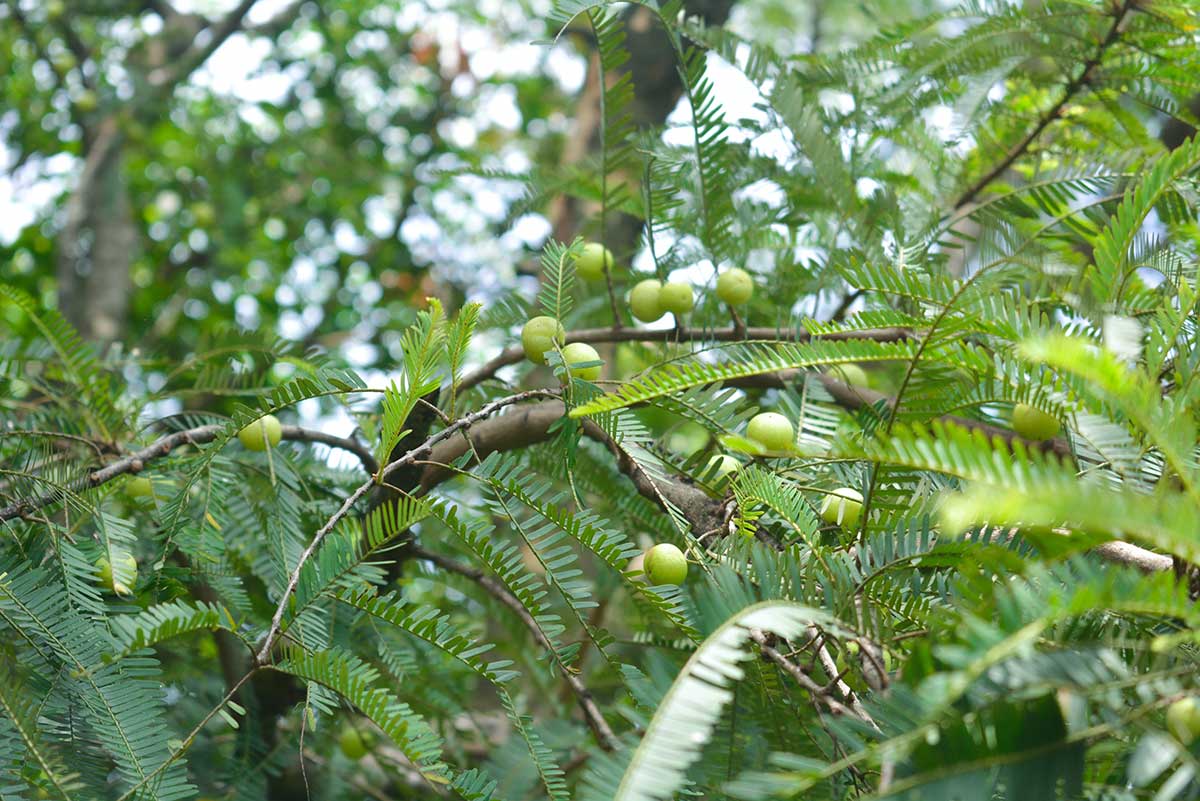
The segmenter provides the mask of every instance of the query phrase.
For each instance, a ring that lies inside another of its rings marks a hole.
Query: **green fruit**
[[[238,437],[242,445],[249,450],[256,451],[264,451],[269,447],[275,447],[281,440],[282,429],[280,421],[273,415],[268,414],[251,423],[239,431]]]
[[[861,516],[863,496],[857,491],[850,488],[844,487],[835,490],[825,497],[820,508],[820,517],[824,522],[838,525],[845,529],[851,529],[857,524]]]
[[[717,282],[717,295],[720,300],[730,305],[740,305],[746,303],[753,294],[754,284],[750,274],[739,268],[730,268],[719,275]]]
[[[613,263],[612,253],[601,243],[590,242],[584,245],[582,252],[575,263],[576,274],[583,279],[593,281],[603,279],[605,270],[611,270]]]
[[[1173,702],[1167,709],[1167,727],[1171,734],[1185,746],[1190,745],[1200,734],[1200,705],[1194,697],[1187,697]]]
[[[1056,418],[1032,406],[1025,404],[1017,404],[1013,411],[1012,420],[1013,429],[1017,434],[1026,439],[1037,441],[1050,439],[1057,435],[1060,429],[1060,423]]]
[[[654,279],[648,279],[640,282],[634,286],[630,293],[629,301],[632,314],[637,319],[643,322],[652,322],[661,318],[664,313],[660,303],[661,282]]]
[[[555,318],[547,316],[538,316],[529,320],[522,329],[521,338],[526,358],[536,364],[546,364],[545,353],[553,349],[556,342],[561,344],[565,337],[565,329]]]
[[[864,370],[856,364],[850,363],[833,367],[829,370],[829,374],[834,377],[853,387],[863,388],[867,388],[869,384],[868,376]]]
[[[339,746],[343,754],[348,758],[355,761],[359,760],[368,753],[369,745],[356,727],[347,723],[341,730],[339,737]]]
[[[576,364],[601,361],[598,352],[591,345],[576,342],[565,346],[562,351],[563,359],[570,370],[572,377],[590,381],[599,378],[602,368],[599,364],[587,367],[575,368]]]
[[[720,483],[727,479],[730,475],[740,469],[743,465],[735,458],[727,454],[716,454],[707,463],[704,473],[713,475],[713,482]]]
[[[117,556],[118,563],[129,573],[127,584],[114,578],[112,565],[107,557],[102,557],[95,563],[99,570],[99,577],[102,584],[117,595],[127,595],[132,594],[131,586],[136,582],[137,572],[137,561],[130,553],[122,553]]]
[[[98,99],[94,91],[88,90],[84,90],[78,97],[75,102],[77,108],[80,112],[87,113],[95,111],[98,106]]]
[[[49,0],[46,5],[46,13],[49,20],[59,20],[65,13],[66,9],[63,0]]]
[[[132,499],[137,499],[149,497],[153,497],[153,485],[151,479],[144,477],[132,477],[125,483],[125,494]]]
[[[645,573],[651,584],[655,586],[668,584],[679,585],[685,580],[688,570],[686,558],[681,550],[669,543],[661,543],[654,546],[645,552],[643,564]]]
[[[691,286],[677,282],[668,282],[661,287],[658,300],[660,306],[663,311],[672,313],[676,315],[682,315],[692,310],[694,303],[694,298]]]
[[[747,437],[757,442],[769,451],[782,451],[791,449],[795,439],[795,433],[792,425],[788,419],[781,414],[773,412],[765,412],[754,416],[750,421],[747,428]]]
[[[198,202],[192,206],[192,213],[196,224],[200,227],[206,228],[212,226],[215,221],[215,210],[211,203],[205,202]]]

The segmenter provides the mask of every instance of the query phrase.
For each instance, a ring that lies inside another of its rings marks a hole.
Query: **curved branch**
[[[461,563],[413,543],[410,547],[415,557],[427,560],[445,570],[459,574],[476,583],[483,589],[512,610],[531,633],[540,646],[548,650],[553,650],[553,645],[549,642],[539,626],[518,598],[501,583],[478,569]],[[605,750],[613,750],[617,743],[617,738],[602,714],[590,691],[578,676],[566,670],[562,670],[563,677],[577,697],[578,702],[588,724]]]

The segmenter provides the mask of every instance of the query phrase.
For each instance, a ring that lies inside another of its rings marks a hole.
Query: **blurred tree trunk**
[[[124,171],[123,136],[115,116],[110,116],[97,126],[94,134],[87,137],[86,157],[77,187],[67,202],[64,224],[58,238],[57,274],[60,310],[85,339],[102,344],[108,344],[121,339],[127,330],[131,286],[130,269],[138,247],[138,231],[135,225]]]

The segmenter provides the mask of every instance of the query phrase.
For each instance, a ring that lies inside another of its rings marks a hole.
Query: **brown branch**
[[[76,493],[99,486],[122,475],[139,473],[151,462],[169,455],[173,450],[186,445],[199,445],[214,441],[227,427],[222,424],[211,424],[170,434],[143,448],[67,484],[66,491]],[[361,460],[367,472],[374,473],[377,467],[374,457],[367,448],[356,440],[285,424],[281,435],[283,439],[319,443],[353,453]],[[63,492],[51,492],[33,499],[18,502],[0,509],[0,522],[22,517],[36,510],[62,500]]]
[[[952,211],[957,211],[973,201],[988,185],[1006,171],[1022,156],[1047,127],[1060,117],[1065,107],[1079,91],[1092,82],[1096,71],[1110,47],[1117,41],[1125,26],[1125,21],[1138,0],[1124,0],[1115,11],[1114,20],[1106,35],[1098,44],[1095,52],[1085,63],[1077,75],[1065,86],[1061,98],[1039,118],[1034,127],[1007,151],[1003,158],[989,171],[965,189],[954,202]]]
[[[507,414],[495,417],[472,428],[470,444],[460,437],[441,443],[430,454],[418,488],[419,495],[427,493],[440,483],[457,474],[449,465],[473,449],[480,459],[491,453],[521,449],[550,438],[550,427],[565,415],[565,407],[561,400],[550,400],[541,403],[525,405]],[[708,531],[721,521],[720,502],[711,498],[700,488],[676,479],[653,478],[639,465],[593,421],[585,419],[582,423],[584,435],[605,445],[616,457],[619,470],[628,476],[639,493],[662,508],[668,502],[680,511],[697,532]]]
[[[228,38],[241,29],[244,18],[257,0],[243,0],[218,21],[203,29],[207,36],[201,45],[199,36],[182,56],[174,62],[174,70],[165,66],[154,70],[146,77],[149,83],[159,94],[166,94],[204,63]]]
[[[578,342],[593,343],[640,342],[731,342],[745,340],[766,340],[796,342],[805,342],[813,339],[813,335],[805,329],[783,329],[767,327],[753,327],[740,330],[736,327],[713,329],[678,328],[654,330],[631,328],[600,328],[569,331],[565,339],[566,343]],[[458,388],[463,391],[491,378],[503,367],[518,363],[524,358],[523,348],[514,346],[506,349],[476,370],[464,376]],[[881,328],[858,331],[835,332],[817,337],[826,341],[865,340],[892,342],[912,338],[912,332],[903,328]]]
[[[411,548],[415,556],[429,561],[445,570],[459,574],[474,582],[514,612],[530,632],[539,645],[549,651],[553,651],[553,646],[532,616],[517,597],[500,582],[480,570],[414,544]],[[606,750],[613,750],[617,744],[617,738],[603,716],[590,691],[579,677],[564,667],[562,674],[565,680],[575,694],[585,718],[600,744]]]
[[[789,675],[819,703],[823,704],[834,714],[860,719],[874,726],[874,722],[859,703],[857,708],[847,705],[831,697],[826,687],[815,681],[801,668],[772,646],[771,639],[762,630],[752,629],[749,636],[759,647],[761,653],[773,662]]]
[[[263,643],[256,657],[257,664],[265,664],[282,628],[282,619],[298,583],[302,568],[336,524],[346,516],[355,503],[376,485],[376,479],[374,475],[356,489],[316,533],[297,561],[275,611],[270,627],[262,639]],[[435,446],[503,408],[537,397],[554,396],[553,392],[546,390],[531,390],[490,402],[476,411],[464,416],[380,469],[378,476],[387,476],[395,470],[427,456]]]

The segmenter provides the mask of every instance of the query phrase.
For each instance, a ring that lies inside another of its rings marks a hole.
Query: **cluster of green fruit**
[[[634,284],[629,295],[629,304],[632,315],[640,321],[648,323],[656,321],[669,312],[678,317],[692,310],[694,303],[694,294],[691,286],[681,282],[662,282],[656,279],[647,279]],[[575,263],[576,275],[585,280],[592,281],[601,280],[612,267],[613,259],[611,252],[601,243],[590,242],[585,245]],[[749,273],[739,268],[732,268],[722,272],[717,281],[717,297],[729,305],[740,305],[746,303],[753,294],[753,281]]]
[[[585,343],[577,342],[563,345],[566,334],[565,330],[558,320],[549,316],[538,316],[529,320],[522,329],[521,338],[526,358],[535,364],[547,364],[546,354],[557,347],[561,349],[562,359],[574,377],[591,381],[600,377],[602,366],[598,352],[591,346]],[[576,367],[592,363],[588,366]]]

